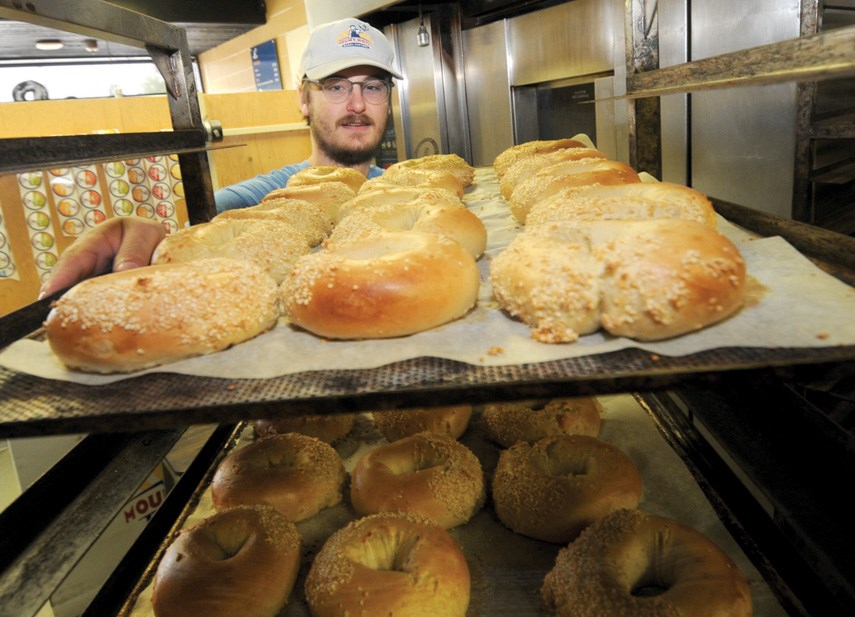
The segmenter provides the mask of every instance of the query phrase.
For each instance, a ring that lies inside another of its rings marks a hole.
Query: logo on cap
[[[368,28],[361,24],[356,23],[351,25],[343,32],[338,36],[337,43],[341,48],[358,47],[369,49],[374,44],[368,32]]]

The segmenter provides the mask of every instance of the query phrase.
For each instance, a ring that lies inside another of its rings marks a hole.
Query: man
[[[255,205],[270,191],[283,187],[292,174],[308,166],[329,165],[353,167],[370,178],[382,174],[382,169],[371,164],[374,153],[383,137],[388,119],[392,77],[403,78],[393,67],[394,55],[392,48],[382,32],[357,19],[350,18],[318,26],[312,31],[300,64],[301,83],[298,90],[300,108],[310,127],[312,152],[308,160],[273,171],[216,191],[215,198],[218,211]]]
[[[312,152],[306,161],[284,167],[218,190],[215,199],[218,212],[256,205],[270,191],[284,187],[292,174],[309,166],[330,165],[353,167],[369,178],[380,175],[383,170],[372,163],[373,155],[383,137],[388,119],[392,78],[403,78],[394,68],[394,55],[392,47],[381,31],[358,19],[350,18],[314,27],[301,60],[298,93],[301,112],[309,124]],[[166,233],[156,221],[126,217],[115,217],[83,234],[63,254],[42,287],[39,298],[50,295],[83,279],[106,271],[112,266],[113,272],[148,265],[154,249]]]

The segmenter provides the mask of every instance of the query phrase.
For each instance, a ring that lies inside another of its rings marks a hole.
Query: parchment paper
[[[224,351],[126,375],[92,375],[67,370],[52,353],[45,342],[23,339],[0,352],[0,366],[46,378],[96,385],[151,372],[165,372],[228,378],[270,378],[304,371],[319,370],[374,368],[405,359],[432,356],[483,366],[514,365],[604,353],[634,346],[657,354],[679,356],[722,347],[819,347],[855,344],[855,290],[821,270],[780,237],[755,239],[719,216],[719,230],[736,243],[746,261],[750,279],[748,304],[737,314],[723,322],[694,333],[661,342],[643,343],[598,332],[567,344],[545,344],[531,340],[529,328],[505,315],[492,301],[489,280],[489,262],[520,231],[499,191],[493,168],[477,168],[476,179],[463,198],[468,207],[482,218],[488,231],[488,248],[480,260],[481,284],[478,306],[462,319],[428,331],[401,338],[358,341],[327,341],[282,322],[269,332]]]
[[[755,615],[765,617],[787,617],[784,611],[764,579],[722,524],[706,497],[683,462],[662,437],[652,420],[630,395],[598,396],[604,410],[600,438],[620,448],[635,462],[642,476],[643,494],[639,508],[647,512],[675,518],[703,533],[731,557],[749,582]],[[496,518],[489,497],[485,507],[467,523],[449,531],[464,551],[472,578],[469,617],[505,615],[525,616],[546,614],[539,592],[544,576],[553,566],[560,545],[533,540],[512,532]],[[308,617],[310,613],[303,592],[303,585],[314,555],[333,532],[356,517],[349,505],[349,486],[346,482],[343,502],[297,525],[303,541],[301,569],[290,598],[279,617]],[[374,429],[368,412],[360,416],[354,431],[335,446],[343,458],[348,477],[360,456],[387,441]],[[478,409],[460,441],[474,452],[480,460],[489,487],[501,449],[486,438]],[[153,617],[150,601],[152,589],[149,584],[132,602],[131,617]],[[214,512],[210,495],[210,488],[206,488],[197,507],[183,526],[191,527]],[[237,447],[242,447],[252,441],[252,429],[248,427]]]

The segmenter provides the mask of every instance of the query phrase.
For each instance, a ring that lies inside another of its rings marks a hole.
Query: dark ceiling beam
[[[172,23],[183,23],[206,24],[204,23],[259,25],[266,23],[266,8],[264,0],[242,0],[238,2],[229,0],[106,0],[111,4],[126,8]]]

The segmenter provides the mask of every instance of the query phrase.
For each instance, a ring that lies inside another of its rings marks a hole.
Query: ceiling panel
[[[264,0],[111,0],[112,4],[122,6],[183,27],[186,31],[190,53],[194,56],[257,27],[265,22]],[[86,43],[88,37],[23,22],[0,19],[0,60],[42,59],[83,57],[148,56],[144,49],[101,40],[97,41],[97,47]],[[63,43],[62,49],[44,51],[36,49],[35,42],[41,39],[56,39]]]

